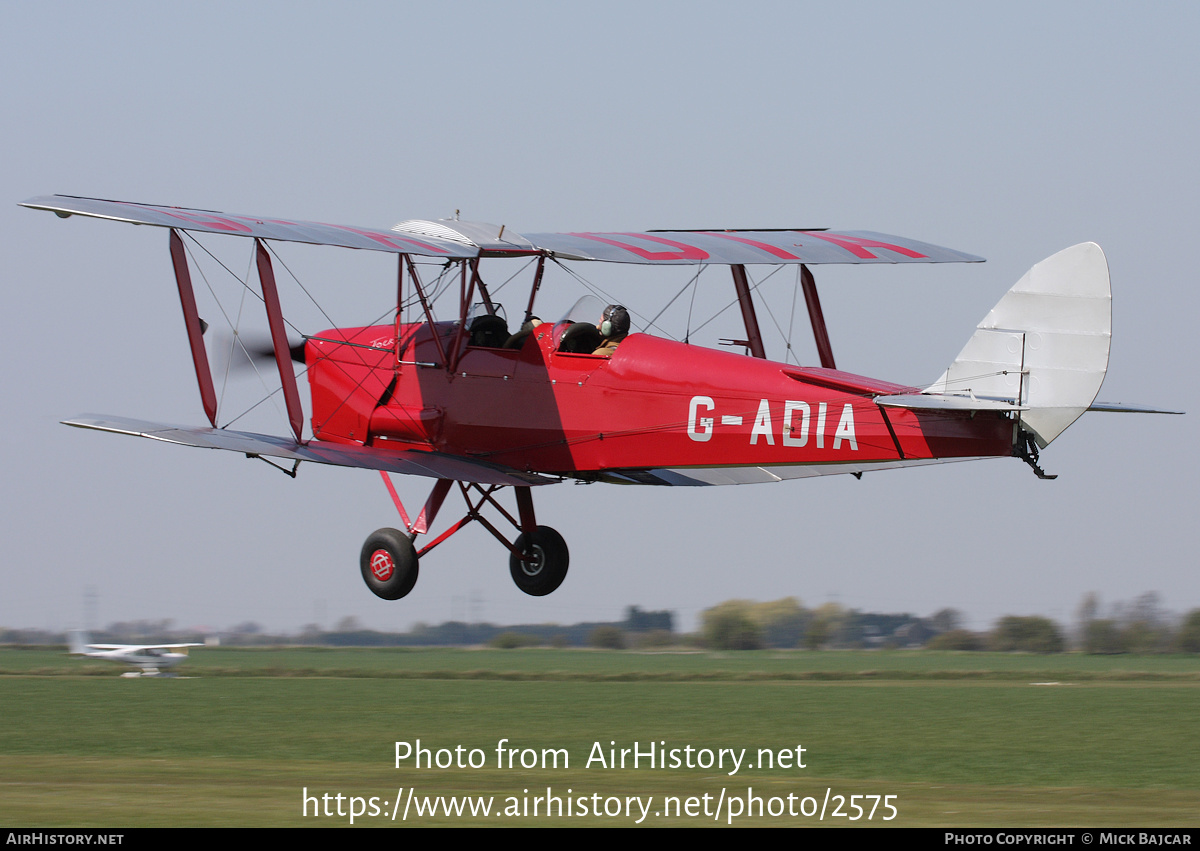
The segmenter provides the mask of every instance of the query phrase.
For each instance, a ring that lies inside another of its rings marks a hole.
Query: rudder
[[[88,651],[88,645],[91,641],[90,636],[86,630],[69,630],[69,654],[76,655],[85,655]]]
[[[980,324],[952,365],[925,393],[970,394],[980,398],[1010,400],[1029,409],[1020,414],[1020,424],[1043,449],[1092,405],[1104,380],[1108,362],[1111,336],[1111,292],[1108,265],[1102,249],[1094,243],[1084,243],[1066,249],[1034,265],[1001,299]]]

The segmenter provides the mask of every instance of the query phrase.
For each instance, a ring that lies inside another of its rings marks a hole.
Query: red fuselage
[[[910,392],[909,388],[828,369],[797,367],[638,334],[628,336],[611,357],[557,352],[564,325],[542,324],[516,349],[462,346],[453,374],[442,363],[428,323],[399,326],[381,326],[327,331],[310,340],[306,352],[313,403],[312,436],[322,440],[409,449],[429,449],[532,471],[593,478],[610,471],[636,471],[660,468],[783,467],[794,465],[869,464],[939,458],[1006,456],[1012,453],[1014,421],[1000,413],[949,413],[880,408],[872,399],[880,395]],[[457,325],[440,322],[434,326],[451,361]]]

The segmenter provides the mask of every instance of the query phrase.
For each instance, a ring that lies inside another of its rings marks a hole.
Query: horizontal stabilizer
[[[428,451],[408,449],[387,450],[351,444],[346,445],[316,440],[300,443],[288,438],[222,429],[168,425],[127,418],[82,415],[63,423],[71,426],[142,437],[195,447],[220,449],[242,453],[253,457],[262,456],[356,468],[382,470],[395,473],[494,485],[527,486],[555,483],[558,479],[486,462]]]
[[[1087,410],[1093,412],[1116,412],[1182,415],[1186,412],[1180,411],[1163,409],[1131,404],[1102,402],[1096,401]]]
[[[917,410],[966,412],[971,411],[994,411],[1007,412],[1028,410],[1027,407],[1018,406],[1011,400],[983,399],[971,396],[922,394],[899,394],[875,397],[874,401],[882,407],[903,408]]]

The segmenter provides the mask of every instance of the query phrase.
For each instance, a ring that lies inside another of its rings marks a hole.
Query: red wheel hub
[[[392,557],[388,551],[384,549],[378,549],[372,555],[370,561],[370,568],[373,575],[380,581],[385,582],[391,578],[396,570],[396,565]]]

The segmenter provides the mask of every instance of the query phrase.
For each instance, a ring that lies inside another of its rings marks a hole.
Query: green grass
[[[1121,655],[969,653],[914,650],[890,651],[747,651],[716,653],[684,650],[618,652],[532,648],[514,650],[425,648],[347,649],[300,648],[290,649],[194,648],[182,673],[194,676],[247,676],[426,677],[434,673],[441,676],[590,678],[639,677],[667,679],[792,677],[911,678],[946,677],[1108,679],[1141,677],[1200,682],[1200,658],[1194,654],[1141,656]],[[116,668],[110,663],[72,658],[60,650],[0,650],[0,675],[25,673],[111,676]]]
[[[61,654],[0,650],[0,671],[45,671],[0,677],[0,823],[12,826],[259,825],[345,825],[346,818],[301,818],[302,791],[395,799],[399,787],[434,796],[460,794],[531,797],[551,787],[556,795],[695,795],[810,795],[897,794],[898,826],[1195,825],[1200,792],[1195,742],[1200,741],[1200,661],[1193,657],[1105,657],[885,652],[654,654],[565,651],[337,650],[257,651],[201,648],[178,679],[122,679],[107,665],[104,676],[77,675],[97,663],[63,662]],[[714,768],[616,769],[585,765],[595,743],[620,747],[664,741],[668,748],[745,748],[752,763],[759,748],[805,750],[806,769],[742,768],[734,777]],[[394,768],[394,742],[419,740],[429,748],[480,748],[488,763],[481,769]],[[516,748],[566,748],[570,767],[497,769],[495,748],[502,737]],[[588,816],[546,823],[629,825],[628,819]],[[711,824],[713,820],[659,817],[646,824]],[[527,825],[535,820],[492,818],[486,824]],[[764,822],[785,825],[821,822],[785,817]],[[418,824],[472,822],[440,816]]]

